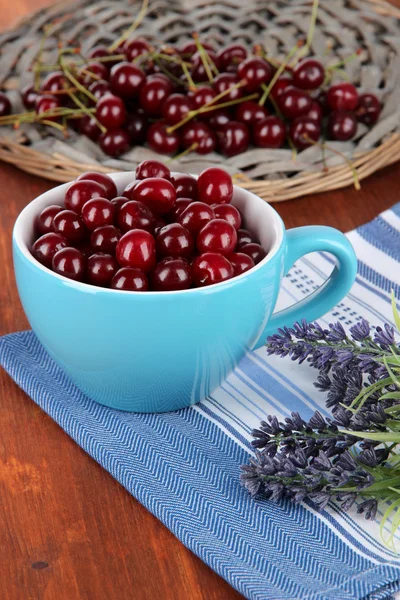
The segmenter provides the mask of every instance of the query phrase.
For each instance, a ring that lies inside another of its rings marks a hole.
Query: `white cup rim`
[[[32,255],[26,238],[35,218],[44,207],[61,201],[53,196],[65,191],[72,182],[68,182],[51,189],[32,200],[19,214],[14,225],[13,234],[13,243],[27,260],[38,269],[72,287],[88,292],[94,292],[98,293],[148,296],[179,294],[210,293],[235,284],[264,267],[277,253],[283,241],[285,227],[281,218],[269,203],[252,193],[234,185],[234,192],[244,194],[255,202],[264,205],[263,209],[268,215],[275,233],[275,239],[266,257],[251,269],[231,279],[219,283],[204,287],[173,291],[160,291],[138,292],[104,288],[85,283],[72,280],[52,271],[43,265]],[[135,171],[127,172],[108,173],[110,177],[114,180],[117,186],[125,186],[135,178]]]

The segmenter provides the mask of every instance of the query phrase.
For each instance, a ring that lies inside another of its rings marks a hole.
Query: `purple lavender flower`
[[[350,328],[350,332],[352,337],[355,341],[362,342],[370,337],[370,326],[367,320],[362,319],[359,322]]]

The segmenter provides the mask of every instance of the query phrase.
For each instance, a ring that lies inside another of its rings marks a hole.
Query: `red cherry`
[[[239,229],[237,232],[237,249],[238,249],[245,245],[253,242],[253,240],[251,234],[245,229]]]
[[[172,84],[156,75],[155,75],[148,78],[143,84],[140,90],[139,97],[140,105],[146,114],[153,117],[160,117],[162,114],[164,105],[167,99],[172,94]]]
[[[234,206],[230,204],[213,204],[212,207],[214,211],[216,219],[224,219],[229,223],[237,230],[241,227],[241,215],[238,209]]]
[[[96,107],[96,118],[108,129],[114,129],[122,126],[126,118],[126,110],[122,99],[112,94],[107,94],[98,101]]]
[[[208,76],[203,60],[201,52],[196,52],[192,57],[191,61],[193,65],[191,72],[191,76],[195,82],[201,82],[208,81]],[[219,61],[217,56],[214,51],[210,50],[206,51],[207,57],[207,61],[209,65],[213,63],[218,70],[219,67]],[[212,66],[210,66],[211,71],[213,71]]]
[[[249,243],[244,245],[241,245],[240,249],[240,253],[243,253],[249,256],[253,260],[254,264],[258,264],[266,255],[265,251],[260,244],[254,243]]]
[[[124,129],[118,128],[104,133],[100,135],[99,140],[99,144],[102,150],[107,154],[114,157],[118,157],[128,151],[130,147],[130,138],[128,133]]]
[[[35,89],[33,85],[27,85],[22,89],[21,96],[24,105],[27,110],[31,110],[35,108],[37,96],[38,96],[38,93]],[[10,107],[10,112],[11,110],[11,105]]]
[[[216,97],[216,93],[210,86],[206,85],[198,86],[191,97],[192,104],[194,109],[198,109],[209,103]]]
[[[293,70],[293,79],[296,86],[301,89],[312,90],[319,88],[323,84],[325,77],[325,70],[322,64],[317,60],[310,58],[305,58],[297,63]]]
[[[67,246],[67,241],[63,236],[57,233],[52,233],[50,232],[37,239],[34,243],[31,250],[32,254],[40,263],[51,269],[53,257],[57,251]]]
[[[135,201],[126,201],[124,205],[120,208],[118,216],[118,224],[121,230],[124,232],[134,229],[143,229],[152,233],[154,229],[154,219],[152,213],[148,207],[141,202]]]
[[[146,138],[149,147],[160,154],[175,154],[179,148],[179,136],[177,132],[167,133],[166,126],[163,122],[158,122],[152,124],[148,130]]]
[[[247,126],[243,123],[232,121],[221,129],[219,142],[221,151],[225,156],[231,157],[246,151],[250,141],[250,135]]]
[[[147,53],[151,50],[149,43],[145,40],[138,38],[139,39],[127,40],[124,45],[124,51],[129,62],[133,62],[137,57]]]
[[[232,265],[226,257],[215,252],[206,252],[196,258],[192,265],[192,274],[195,284],[199,287],[215,284],[232,278],[234,273]]]
[[[81,213],[82,219],[86,227],[91,231],[100,227],[113,224],[115,215],[115,209],[113,204],[106,198],[97,198],[87,201],[82,208]]]
[[[148,272],[155,266],[156,260],[156,256],[155,241],[152,235],[147,231],[140,229],[137,229],[126,232],[120,239],[117,244],[116,251],[116,257],[119,264],[123,267],[130,267],[139,269],[144,272]]]
[[[133,198],[133,192],[138,182],[137,180],[133,180],[127,185],[123,192],[123,196],[126,197],[127,200],[132,200]]]
[[[192,256],[194,248],[194,241],[192,236],[188,230],[179,223],[172,223],[162,228],[157,235],[156,242],[157,253],[161,256],[181,257],[188,258]]]
[[[90,240],[91,246],[95,252],[107,253],[111,254],[115,252],[116,245],[121,235],[120,231],[112,225],[105,225],[97,228],[92,232]]]
[[[51,114],[49,115],[45,113],[53,113],[54,110],[61,107],[61,102],[58,97],[47,94],[45,95],[37,96],[35,105],[36,109],[36,113],[41,116],[46,120],[53,121],[58,121],[59,117]]]
[[[289,136],[295,147],[302,150],[314,144],[312,142],[318,142],[321,134],[321,129],[318,122],[307,117],[299,117],[292,122],[289,132]]]
[[[327,99],[327,92],[324,90],[317,90],[319,91],[315,91],[312,95],[312,98],[317,101],[317,102],[320,106],[322,109],[324,117],[325,116],[329,114],[330,110]]]
[[[168,257],[158,263],[151,275],[152,289],[156,291],[176,291],[188,289],[190,288],[192,281],[191,270],[190,266],[186,260],[181,258],[174,258]]]
[[[172,176],[171,180],[176,190],[176,194],[177,198],[188,198],[196,200],[198,195],[197,183],[196,179],[192,176],[187,174],[179,173]]]
[[[76,181],[69,186],[65,194],[65,207],[79,214],[83,206],[89,199],[105,197],[107,193],[105,187],[97,181],[89,180],[81,180]]]
[[[176,94],[172,94],[165,100],[162,111],[163,116],[168,124],[173,125],[178,123],[187,116],[187,115],[192,109],[192,103],[189,97],[188,97],[183,94],[174,93]]]
[[[310,109],[305,116],[320,123],[321,123],[323,116],[323,110],[321,106],[316,100],[312,100],[311,108]]]
[[[255,146],[262,148],[280,148],[284,144],[286,137],[286,130],[284,122],[279,117],[272,115],[270,115],[263,120],[256,123],[256,124],[253,128],[253,138]]]
[[[112,178],[106,174],[93,171],[90,171],[80,174],[76,180],[76,181],[87,180],[94,181],[100,184],[104,187],[105,191],[100,197],[105,197],[108,199],[114,198],[117,194],[117,188]],[[87,200],[92,198],[87,198]],[[80,206],[79,210],[82,208]]]
[[[71,247],[67,247],[59,250],[54,254],[52,261],[52,267],[53,271],[70,279],[77,281],[83,281],[85,272],[85,262],[83,254],[78,249]]]
[[[270,93],[272,98],[276,101],[278,100],[278,99],[286,88],[293,86],[293,80],[289,77],[285,76],[281,76],[276,82],[273,86]]]
[[[137,167],[135,172],[136,180],[141,180],[149,178],[160,178],[170,180],[171,176],[170,170],[167,166],[160,162],[155,160],[145,160],[140,163]]]
[[[39,234],[43,235],[54,231],[53,224],[53,220],[56,215],[64,209],[58,205],[50,205],[42,210],[38,216],[36,220],[36,228]]]
[[[88,115],[83,115],[77,122],[78,130],[81,134],[86,136],[93,141],[97,141],[99,139],[101,132],[96,120]]]
[[[331,110],[346,111],[351,111],[356,109],[359,100],[357,90],[354,85],[348,82],[343,82],[332,85],[328,90],[327,95],[327,101]]]
[[[215,213],[212,207],[202,202],[191,202],[181,213],[176,220],[192,234],[195,235],[202,229],[204,225],[215,218]]]
[[[92,59],[102,58],[109,57],[110,55],[108,48],[104,45],[99,44],[91,49],[87,54],[87,58]],[[107,65],[109,65],[108,60],[107,63],[103,63]]]
[[[231,176],[223,170],[217,167],[210,167],[202,172],[198,178],[197,182],[198,190],[198,198],[200,201],[210,205],[215,204],[225,204],[231,202],[233,193],[233,186]]]
[[[135,268],[124,267],[118,270],[113,277],[111,283],[111,288],[114,289],[124,291],[133,291],[140,292],[148,290],[148,279],[145,273]]]
[[[304,92],[294,87],[290,86],[284,90],[278,100],[279,107],[284,116],[290,119],[293,119],[307,114],[311,107],[312,102],[310,97]]]
[[[65,89],[69,87],[65,79],[64,73],[61,71],[54,71],[46,76],[41,86],[42,92],[49,94],[58,94],[65,97],[66,93],[62,93]]]
[[[104,64],[95,61],[91,61],[79,68],[77,74],[77,78],[81,84],[87,87],[94,81],[103,80],[107,80],[109,76],[109,72],[107,68]]]
[[[134,64],[127,62],[120,62],[112,67],[110,75],[110,82],[113,93],[125,99],[131,99],[137,97],[139,90],[145,79],[145,76],[142,70]]]
[[[207,154],[215,150],[217,142],[214,132],[204,122],[196,121],[198,122],[189,123],[183,128],[182,137],[182,146],[186,149],[192,148],[192,151],[202,155]]]
[[[231,73],[220,73],[214,80],[213,87],[217,94],[218,95],[224,92],[229,89],[232,90],[222,98],[221,101],[226,102],[235,100],[243,96],[243,88],[237,87],[233,87],[240,82],[238,75]]]
[[[88,89],[91,94],[95,96],[97,100],[99,100],[104,96],[109,93],[111,94],[111,90],[110,86],[108,82],[104,80],[97,80],[90,84]]]
[[[199,253],[210,252],[216,252],[228,257],[234,250],[237,242],[237,236],[235,228],[229,223],[223,219],[215,219],[208,222],[198,233],[196,242]]]
[[[381,104],[377,97],[373,94],[367,94],[361,94],[359,97],[358,105],[355,112],[358,121],[370,126],[376,123],[379,117],[381,110]]]
[[[85,236],[85,229],[82,220],[76,212],[69,210],[62,210],[56,214],[53,220],[53,227],[55,232],[61,235],[69,242],[75,243],[81,241]]]
[[[207,122],[210,128],[214,131],[221,131],[227,123],[228,123],[233,119],[229,111],[230,110],[222,109],[218,109],[210,111],[201,114],[201,118]]]
[[[161,215],[168,213],[174,205],[176,200],[176,192],[172,183],[166,179],[158,178],[148,178],[138,182],[132,192],[132,198],[143,203],[150,208],[150,210],[156,214]]]
[[[347,141],[354,137],[357,131],[357,120],[354,113],[346,111],[334,111],[328,116],[327,132],[330,139],[341,141]]]
[[[115,213],[118,217],[119,212],[122,207],[128,200],[128,198],[124,196],[117,196],[111,200],[111,202],[114,206],[115,210]]]
[[[248,255],[241,252],[239,253],[234,252],[230,255],[229,259],[232,265],[234,272],[234,276],[237,276],[247,271],[255,266],[253,259]]]
[[[148,120],[141,109],[131,114],[128,114],[124,129],[125,129],[129,136],[132,145],[139,145],[145,142],[148,122]]]
[[[246,91],[250,92],[250,93],[258,91],[260,87],[263,83],[267,83],[272,79],[273,73],[272,67],[262,58],[254,57],[250,57],[241,62],[238,68],[238,75],[240,80],[246,80]]]
[[[235,116],[235,120],[244,123],[249,126],[255,123],[264,119],[268,114],[267,110],[254,101],[246,101],[236,106]]]
[[[167,225],[167,222],[163,219],[162,218],[157,216],[158,217],[154,217],[154,236],[157,237],[161,230],[161,229]]]
[[[87,261],[87,279],[90,284],[102,287],[110,287],[111,281],[118,269],[118,265],[114,257],[109,254],[97,253],[90,256]]]
[[[191,198],[180,198],[178,199],[177,199],[174,206],[171,211],[167,214],[167,217],[170,222],[176,222],[182,213],[193,201]]]
[[[182,46],[179,50],[179,54],[187,59],[191,59],[193,56],[198,50],[197,45],[193,42],[188,42]],[[202,43],[203,48],[207,51],[214,51],[214,48],[209,44],[205,42]]]
[[[226,46],[218,51],[217,55],[219,59],[220,65],[222,70],[226,70],[228,67],[233,65],[237,68],[239,64],[245,60],[247,56],[247,52],[246,48],[242,45],[233,43]]]

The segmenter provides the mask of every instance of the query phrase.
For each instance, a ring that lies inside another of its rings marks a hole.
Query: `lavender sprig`
[[[389,508],[385,508],[384,521],[393,516],[392,530],[386,542],[393,546],[396,523],[400,523],[400,460],[397,452],[400,442],[400,349],[395,337],[395,329],[388,324],[374,329],[364,318],[347,332],[339,321],[326,328],[317,323],[308,324],[305,320],[280,330],[267,340],[267,353],[289,358],[300,363],[306,361],[320,372],[314,385],[326,395],[326,406],[331,409],[332,417],[326,419],[317,411],[307,422],[295,411],[281,423],[272,414],[252,432],[255,457],[250,460],[250,464],[242,466],[241,482],[252,495],[273,500],[289,499],[295,502],[309,501],[322,510],[332,500],[339,502],[343,510],[348,510],[358,501],[357,512],[364,514],[367,519],[375,519],[379,500],[391,502]],[[392,295],[394,320],[400,332],[400,318]]]

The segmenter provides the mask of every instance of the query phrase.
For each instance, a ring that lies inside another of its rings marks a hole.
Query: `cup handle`
[[[266,337],[284,326],[292,326],[294,322],[305,319],[309,322],[314,321],[334,307],[348,292],[354,283],[357,271],[357,260],[353,247],[344,234],[334,228],[323,226],[307,226],[292,229],[287,231],[287,250],[284,265],[284,274],[286,274],[296,261],[301,257],[309,253],[317,251],[324,251],[332,254],[337,258],[337,263],[330,276],[324,284],[307,297],[293,305],[272,315],[260,337],[253,349],[257,349],[265,343]]]

